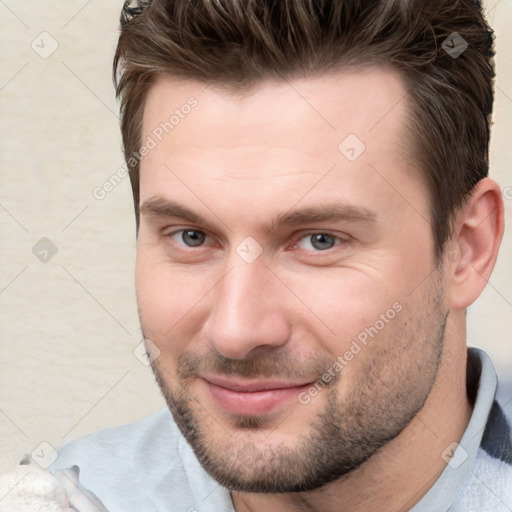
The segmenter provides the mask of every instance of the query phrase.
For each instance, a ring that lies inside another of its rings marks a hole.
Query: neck
[[[444,470],[447,464],[443,454],[454,441],[460,441],[470,419],[472,408],[466,393],[466,364],[467,354],[464,336],[458,333],[456,342],[445,345],[442,363],[434,385],[423,407],[403,431],[356,470],[337,481],[319,490],[291,495],[276,495],[232,493],[233,503],[237,512],[261,512],[269,510],[279,510],[283,512],[315,511],[330,512],[377,512],[383,510],[398,512],[408,511],[422,498]],[[447,333],[447,340],[455,333]]]

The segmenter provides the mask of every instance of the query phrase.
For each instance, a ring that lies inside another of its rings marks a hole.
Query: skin
[[[143,333],[159,349],[152,368],[177,422],[202,464],[216,479],[231,489],[236,511],[349,511],[408,510],[421,498],[447,465],[441,453],[462,436],[472,410],[465,391],[466,340],[465,309],[481,294],[494,265],[503,230],[503,208],[499,187],[490,179],[482,180],[455,220],[454,233],[441,262],[435,262],[428,198],[420,170],[410,162],[406,122],[408,99],[401,77],[389,68],[374,68],[299,79],[286,83],[266,82],[243,94],[161,75],[149,92],[144,113],[143,141],[192,95],[199,103],[142,159],[140,182],[141,215],[137,249],[136,286]],[[330,368],[335,377],[305,404],[295,397],[258,414],[232,413],[215,399],[206,380],[213,375],[248,383],[271,379],[313,385]],[[359,335],[394,307],[398,310],[339,372],[331,369]],[[295,225],[272,223],[279,215],[327,205],[343,207],[344,216],[333,218],[295,218]],[[337,147],[350,134],[355,134],[367,147],[358,158],[350,162]],[[169,207],[171,202],[187,208],[202,219],[191,219]],[[327,249],[319,250],[310,235],[326,232]],[[186,245],[204,233],[199,246]],[[192,237],[183,237],[183,230],[195,230]],[[249,263],[242,255],[258,256]]]

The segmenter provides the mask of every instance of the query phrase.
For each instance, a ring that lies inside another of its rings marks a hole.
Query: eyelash
[[[290,247],[295,249],[301,241],[316,234],[319,235],[326,235],[335,239],[335,243],[333,247],[323,250],[313,250],[301,249],[308,252],[321,254],[323,253],[328,254],[338,246],[349,242],[348,237],[344,238],[327,231],[316,230],[303,233],[296,237]],[[204,231],[199,229],[187,227],[175,230],[166,234],[165,237],[171,239],[175,236],[187,231],[193,231],[204,234],[207,239],[212,238]],[[181,242],[176,242],[180,247],[186,250],[191,250],[203,248],[206,246],[202,245],[195,247],[186,245]]]

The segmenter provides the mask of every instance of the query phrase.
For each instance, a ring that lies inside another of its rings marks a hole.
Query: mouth
[[[281,406],[295,399],[297,401],[298,395],[306,389],[311,386],[312,382],[296,382],[272,380],[255,380],[249,381],[213,376],[204,376],[202,379],[215,403],[228,412],[239,415],[260,415],[268,413]]]

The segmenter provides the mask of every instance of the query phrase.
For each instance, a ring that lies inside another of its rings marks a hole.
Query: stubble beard
[[[359,372],[358,382],[343,382],[343,373],[321,392],[326,394],[325,404],[307,430],[299,434],[293,446],[276,443],[253,442],[254,435],[265,426],[265,418],[241,416],[232,419],[229,428],[236,431],[234,435],[227,433],[190,392],[189,385],[194,368],[201,364],[193,355],[185,354],[180,358],[176,379],[179,385],[172,391],[164,378],[165,372],[155,360],[152,367],[157,382],[177,425],[203,467],[218,483],[233,491],[251,493],[295,493],[315,490],[342,478],[355,470],[403,431],[423,406],[435,382],[442,359],[447,313],[442,311],[440,283],[434,283],[423,309],[427,313],[420,318],[407,317],[395,331],[394,339],[375,339],[370,343],[383,345],[365,347],[364,351],[373,352]],[[269,356],[248,363],[247,370],[251,376],[266,373],[275,375],[276,364],[268,364]],[[244,361],[226,359],[216,353],[216,367],[231,373],[243,374]],[[340,397],[338,381],[347,388]],[[291,366],[283,373],[290,374],[294,371]],[[296,407],[308,407],[297,403]],[[261,371],[251,371],[256,367]]]

